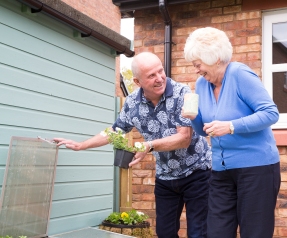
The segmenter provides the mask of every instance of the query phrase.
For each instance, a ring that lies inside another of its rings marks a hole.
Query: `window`
[[[283,10],[273,11],[263,13],[263,70],[262,69],[263,77],[263,81],[264,85],[278,107],[280,115],[279,120],[276,124],[271,127],[274,129],[280,129],[287,128],[287,9]]]

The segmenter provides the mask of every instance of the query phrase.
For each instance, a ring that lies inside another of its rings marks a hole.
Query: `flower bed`
[[[139,212],[135,210],[130,210],[132,211],[124,212],[120,213],[116,212],[111,213],[102,223],[99,227],[100,229],[118,233],[126,235],[134,236],[140,238],[151,238],[153,237],[153,233],[151,228],[150,227],[150,223],[145,220],[149,217],[148,216],[141,212]]]

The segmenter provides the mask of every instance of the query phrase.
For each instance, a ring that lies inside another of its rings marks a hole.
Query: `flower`
[[[133,225],[145,222],[145,221],[148,217],[149,216],[143,213],[144,212],[139,212],[133,209],[132,210],[125,212],[120,213],[118,212],[114,212],[109,215],[105,220],[106,221],[115,224],[120,224]]]
[[[139,87],[134,83],[133,78],[133,74],[131,70],[132,69],[129,69],[125,67],[123,67],[121,71],[121,74],[123,78],[123,80],[126,86],[129,93],[131,93],[137,88]]]
[[[115,132],[112,128],[107,128],[103,131],[100,134],[105,137],[107,136],[108,138],[109,143],[113,145],[114,149],[120,149],[125,150],[131,152],[142,152],[146,150],[146,148],[143,143],[139,142],[136,142],[134,146],[130,146],[128,142],[128,140],[125,136],[125,134],[121,129],[117,127]]]
[[[121,215],[121,217],[122,219],[127,218],[130,216],[125,212],[124,211]]]

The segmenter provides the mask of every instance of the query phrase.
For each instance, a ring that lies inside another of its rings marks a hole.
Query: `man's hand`
[[[135,155],[133,160],[131,160],[133,161],[129,163],[129,167],[131,167],[136,164],[138,163],[146,156],[147,152],[137,152]]]
[[[148,143],[147,142],[143,142],[144,146],[145,146],[146,150],[142,152],[136,152],[132,162],[129,163],[129,167],[131,167],[136,164],[140,162],[147,154],[148,153],[150,148]]]
[[[56,138],[52,139],[56,142],[57,142],[57,146],[65,145],[66,148],[71,149],[77,151],[81,150],[81,143],[75,141],[62,138]]]

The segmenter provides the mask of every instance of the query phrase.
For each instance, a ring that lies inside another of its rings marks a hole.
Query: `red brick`
[[[234,6],[224,7],[223,9],[223,13],[225,14],[236,13],[241,11],[241,5],[236,5],[238,6]]]
[[[132,197],[132,201],[142,201],[142,194],[133,194]]]
[[[197,29],[197,27],[187,27],[185,28],[177,29],[175,32],[177,36],[181,36],[182,35],[187,36],[185,37],[189,36],[190,33]]]
[[[120,33],[120,24],[121,14],[119,8],[112,3],[112,1],[101,0],[93,1],[89,1],[67,0],[61,0],[64,2],[93,19],[104,25],[108,27],[116,32]],[[109,14],[108,18],[107,16],[107,11]],[[112,21],[109,19],[113,19]]]
[[[279,227],[277,228],[278,232],[278,235],[281,237],[287,237],[287,227]]]
[[[182,238],[187,237],[187,233],[186,229],[180,229],[178,233],[179,237]]]
[[[234,16],[232,15],[223,15],[225,16],[220,16],[214,17],[211,19],[211,23],[219,23],[230,22],[234,21]]]
[[[241,29],[237,30],[236,35],[237,36],[248,36],[261,35],[262,30],[261,29],[260,27],[255,27],[251,28]]]
[[[247,12],[237,13],[236,16],[236,20],[243,20],[252,19],[261,18],[261,12],[259,11],[255,11],[251,12]]]
[[[226,6],[233,5],[235,4],[235,0],[215,0],[217,1],[212,1],[212,7],[222,7]]]
[[[250,61],[257,60],[261,60],[261,52],[250,52],[252,53],[247,53],[247,60],[252,60]]]
[[[141,202],[133,202],[132,205],[133,208],[138,210],[145,209],[152,209],[153,205],[153,202],[139,201]]]
[[[146,193],[153,193],[154,189],[154,186],[148,185],[133,185],[132,188],[133,193],[137,194]]]
[[[152,173],[151,170],[141,170],[143,169],[139,170],[134,170],[133,168],[132,174],[133,172],[133,177],[142,177],[140,178],[147,177],[151,177]]]
[[[207,2],[202,2],[189,4],[189,10],[198,10],[210,8],[210,3],[209,1]]]
[[[164,45],[156,45],[158,46],[154,46],[154,53],[164,53]]]
[[[183,82],[189,82],[193,81],[195,82],[198,77],[199,76],[196,76],[188,74],[182,75],[184,74],[177,76],[178,81]]]
[[[284,155],[287,154],[287,148],[284,146],[279,146],[277,147],[280,155]]]
[[[142,26],[141,25],[138,25],[134,26],[134,33],[142,32]],[[136,35],[136,34],[135,33],[135,35]]]
[[[211,8],[213,9],[208,9],[200,11],[200,15],[201,17],[212,16],[221,15],[222,13],[222,8]]]
[[[144,178],[143,180],[143,184],[146,185],[155,185],[155,178],[153,177],[151,178]]]
[[[251,69],[256,68],[261,68],[262,64],[263,63],[259,60],[251,60],[253,61],[249,61],[245,62]]]
[[[143,162],[142,165],[142,169],[146,170],[150,170],[155,169],[155,163],[152,161],[148,161],[150,162]]]
[[[287,209],[276,209],[278,210],[278,214],[277,217],[287,217]]]
[[[178,51],[182,51],[182,53],[184,56],[183,52],[185,45],[185,43],[181,43],[176,45],[174,50]],[[185,36],[187,37],[186,38],[190,35],[189,34]]]
[[[144,193],[146,194],[142,194],[142,200],[145,201],[154,201],[155,200],[155,196],[154,193]]]
[[[253,27],[261,27],[262,26],[261,22],[262,24],[262,20],[260,19],[251,19],[247,21],[247,26],[248,28]]]
[[[280,190],[287,190],[287,182],[281,181]],[[287,161],[285,161],[285,164]],[[282,161],[280,163],[281,163]],[[281,159],[280,159],[281,160]]]
[[[232,37],[234,38],[230,38],[230,43],[231,41],[232,46],[241,45],[246,45],[247,43],[247,38],[245,37]]]
[[[243,45],[234,47],[236,53],[250,52],[257,51],[261,51],[261,44],[246,44],[248,45]]]
[[[246,27],[246,23],[248,22],[244,21],[231,21],[233,22],[228,22],[223,24],[223,27],[224,31],[230,30],[245,29]]]
[[[174,65],[179,66],[189,66],[193,68],[195,67],[191,66],[192,64],[192,63],[187,61],[184,59],[178,59],[177,61],[176,59],[176,64]]]
[[[133,176],[132,180],[132,184],[142,184],[142,178],[134,178]]]
[[[213,22],[211,20],[212,18],[210,17],[197,17],[199,18],[194,18],[187,21],[187,25],[190,26],[194,26],[201,27],[205,25],[211,25],[209,24]]]
[[[182,74],[186,73],[185,68],[186,67],[173,67],[171,72],[173,73],[171,74]]]

